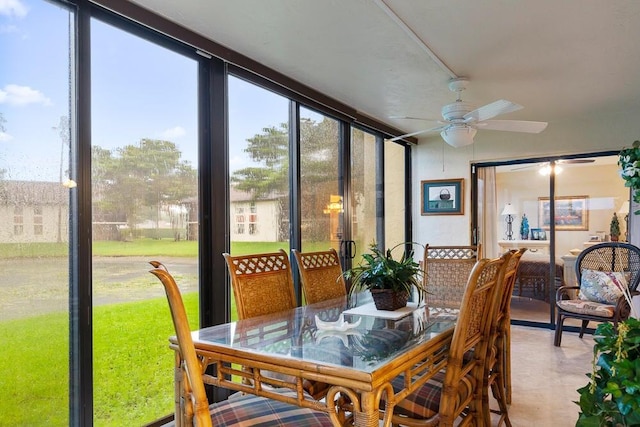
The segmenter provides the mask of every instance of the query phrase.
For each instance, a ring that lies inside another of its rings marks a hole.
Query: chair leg
[[[499,427],[504,422],[505,426],[512,427],[512,425],[508,415],[508,405],[506,400],[505,391],[505,384],[503,374],[503,372],[497,372],[494,380],[491,385],[492,391],[494,397],[497,401],[499,406],[499,412],[500,416],[499,420],[497,424]],[[488,424],[489,426],[492,424]]]
[[[510,326],[508,323],[507,329],[503,331],[504,337],[504,348],[502,353],[503,361],[504,382],[505,388],[505,396],[507,404],[511,405],[512,399],[511,372],[511,345]]]
[[[556,328],[554,338],[554,346],[560,347],[561,343],[562,335],[562,330],[564,318],[560,313],[557,313],[556,324]]]
[[[582,320],[581,327],[579,335],[579,338],[583,338],[584,333],[588,325],[589,321],[587,320]]]

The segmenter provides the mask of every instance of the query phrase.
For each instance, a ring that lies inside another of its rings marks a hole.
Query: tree
[[[239,191],[243,191],[252,194],[254,199],[263,198],[275,193],[279,194],[288,193],[289,150],[288,143],[288,126],[285,122],[278,127],[262,128],[263,133],[247,139],[248,145],[245,151],[254,163],[263,164],[263,166],[248,167],[235,171],[231,177],[231,181]]]
[[[148,219],[155,219],[157,228],[162,208],[174,204],[179,204],[188,198],[197,196],[197,174],[188,161],[181,161],[181,153],[172,142],[163,140],[142,139],[138,145],[129,145],[115,149],[113,152],[96,146],[92,151],[92,168],[94,195],[97,216],[116,218],[125,218],[129,228],[133,232],[141,221]]]
[[[324,208],[330,199],[330,194],[337,194],[338,188],[335,177],[329,173],[338,169],[338,121],[326,118],[319,122],[309,119],[302,119],[300,123],[301,147],[301,179],[303,183],[302,204],[302,217],[307,219],[305,226],[305,236],[316,241],[328,238],[329,233],[328,218],[322,217]],[[288,238],[287,224],[289,196],[289,138],[288,125],[283,123],[276,127],[263,128],[262,133],[247,139],[248,145],[245,151],[256,165],[235,171],[231,177],[231,181],[237,189],[251,194],[254,200],[269,197],[275,197],[280,205],[280,213],[281,237]]]

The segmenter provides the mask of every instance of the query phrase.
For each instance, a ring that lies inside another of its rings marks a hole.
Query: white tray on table
[[[410,314],[418,308],[417,302],[410,302],[404,307],[393,311],[381,310],[376,309],[374,301],[366,304],[346,310],[342,314],[358,315],[371,316],[381,318],[396,320],[404,317]]]

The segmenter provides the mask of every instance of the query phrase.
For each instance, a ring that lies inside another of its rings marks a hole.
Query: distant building
[[[68,242],[69,204],[69,189],[55,182],[21,181],[0,181],[0,241],[7,243]],[[254,200],[251,194],[232,188],[230,194],[230,209],[231,241],[283,241],[288,239],[288,197],[274,193]],[[160,216],[141,221],[138,228],[152,230],[158,227],[164,230],[173,229],[172,235],[178,240],[182,239],[197,240],[198,224],[190,218],[189,212],[198,212],[194,200],[185,200],[181,205],[164,205],[159,209],[154,209]],[[126,237],[127,224],[126,219],[120,215],[101,216],[94,213],[93,224],[93,240],[120,240]]]
[[[0,241],[7,243],[62,242],[68,241],[69,190],[60,183],[54,182],[22,181],[0,181]]]
[[[284,212],[288,210],[288,200],[284,195],[274,193],[264,197],[254,199],[250,193],[239,191],[232,187],[230,193],[230,208],[231,240],[240,242],[249,241],[283,241],[288,239],[288,221],[283,220],[289,216]]]

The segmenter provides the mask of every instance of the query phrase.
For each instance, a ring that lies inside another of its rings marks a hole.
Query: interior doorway
[[[526,161],[476,164],[474,177],[477,193],[476,213],[474,227],[486,257],[494,257],[510,248],[528,248],[521,262],[511,306],[514,323],[548,326],[554,325],[554,306],[556,289],[564,284],[575,284],[574,262],[579,252],[594,243],[611,239],[610,225],[614,215],[618,218],[622,232],[619,240],[626,240],[629,193],[618,173],[617,153],[601,153],[588,156],[530,159]]]

